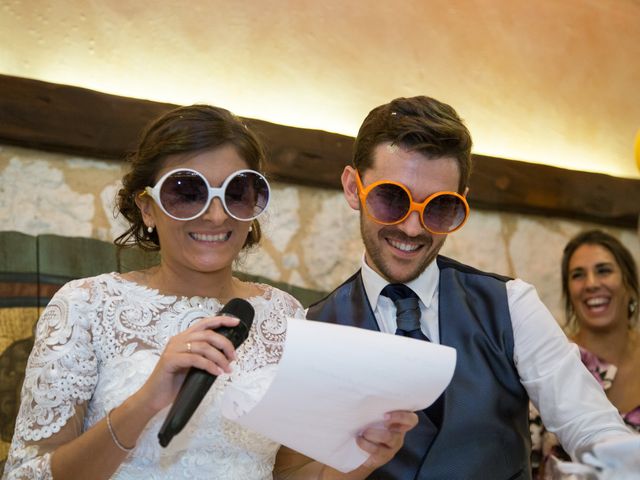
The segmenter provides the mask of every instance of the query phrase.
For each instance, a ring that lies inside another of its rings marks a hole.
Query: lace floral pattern
[[[215,298],[166,296],[153,289],[128,281],[114,273],[70,282],[58,292],[42,314],[37,326],[35,344],[28,362],[14,437],[5,469],[6,478],[50,478],[50,453],[59,445],[67,442],[102,419],[108,410],[117,406],[142,386],[152,371],[169,338],[187,328],[202,317],[215,314],[222,306]],[[268,385],[281,354],[285,338],[287,317],[305,318],[301,305],[289,294],[262,284],[263,295],[248,299],[256,313],[248,339],[237,349],[237,359],[232,374],[219,377],[183,431],[164,449],[158,445],[157,434],[169,407],[155,416],[140,437],[135,449],[112,478],[180,478],[255,479],[270,478],[278,445],[271,441],[223,418],[220,413],[222,393],[231,381],[236,385]],[[81,431],[73,431],[73,424],[82,425]]]

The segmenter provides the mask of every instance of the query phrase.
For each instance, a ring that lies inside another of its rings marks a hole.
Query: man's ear
[[[356,169],[350,166],[346,166],[343,171],[341,178],[343,188],[343,192],[348,204],[352,209],[356,210],[360,210],[360,204],[358,194],[356,175],[357,173]]]

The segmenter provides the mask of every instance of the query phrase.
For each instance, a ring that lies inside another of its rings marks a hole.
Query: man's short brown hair
[[[408,98],[401,97],[373,109],[365,119],[359,131],[354,144],[354,167],[362,173],[372,166],[374,149],[379,145],[387,142],[412,151],[416,151],[430,158],[453,157],[458,161],[460,176],[458,192],[462,193],[467,186],[471,172],[471,154],[472,140],[468,130],[455,110],[450,106],[425,95]]]

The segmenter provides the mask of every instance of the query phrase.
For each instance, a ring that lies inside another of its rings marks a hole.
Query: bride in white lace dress
[[[161,252],[160,264],[147,270],[105,274],[69,282],[58,291],[38,321],[33,349],[28,362],[14,436],[3,479],[63,478],[78,479],[199,479],[259,480],[272,478],[274,469],[278,478],[365,478],[373,469],[389,460],[402,444],[404,433],[414,425],[415,415],[409,412],[394,412],[384,427],[367,429],[357,443],[371,455],[365,465],[350,474],[341,474],[223,418],[220,412],[221,397],[230,382],[252,391],[268,385],[282,351],[287,317],[304,317],[302,306],[291,295],[267,285],[243,282],[232,276],[232,266],[242,249],[259,243],[261,229],[256,219],[267,207],[270,187],[260,172],[263,153],[258,141],[242,121],[224,109],[198,105],[176,109],[162,116],[145,131],[118,196],[118,209],[131,226],[115,243],[122,246],[134,245]],[[186,426],[165,449],[158,444],[157,433],[190,367],[202,369],[219,376]],[[236,326],[238,319],[216,315],[228,299],[245,298],[255,309],[255,317],[247,340],[235,350],[229,340],[214,331],[221,326]]]

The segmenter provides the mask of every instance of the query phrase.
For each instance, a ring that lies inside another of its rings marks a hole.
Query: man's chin
[[[366,260],[368,265],[389,281],[393,283],[406,283],[418,277],[436,257],[439,249],[434,250],[434,246],[432,241],[424,241],[419,249],[413,252],[401,252],[388,243],[386,239],[389,235],[384,235],[384,230],[377,236],[369,235],[363,229],[362,236],[366,251]]]
[[[420,276],[435,259],[437,255],[437,251],[431,255],[425,256],[421,256],[418,258],[411,259],[411,261],[399,261],[394,258],[389,258],[385,259],[382,270],[383,275],[390,281],[393,283],[407,283]]]
[[[423,272],[426,267],[422,268],[422,266],[411,265],[410,267],[397,265],[391,266],[387,264],[382,272],[387,279],[392,283],[407,283],[416,278]]]

